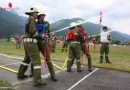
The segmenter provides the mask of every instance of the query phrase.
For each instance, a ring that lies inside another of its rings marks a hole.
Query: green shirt
[[[27,36],[31,37],[35,35],[36,35],[36,23],[34,18],[33,17],[29,17],[26,24],[26,30],[25,31]]]

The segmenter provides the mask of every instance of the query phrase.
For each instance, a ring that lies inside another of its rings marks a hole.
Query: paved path
[[[60,72],[57,68],[56,71],[56,75],[58,79],[58,81],[56,82],[51,81],[48,73],[48,69],[42,64],[42,74],[43,80],[45,80],[47,81],[47,85],[46,86],[38,87],[34,87],[33,85],[32,78],[27,79],[23,81],[24,80],[17,80],[16,75],[16,74],[10,72],[2,69],[0,69],[0,80],[5,80],[11,82],[17,89],[18,90],[130,90],[130,73],[117,71],[105,69],[101,69],[93,68],[93,71],[95,72],[91,72],[91,73],[87,71],[87,67],[82,67],[83,71],[82,73],[78,73],[74,67],[72,70],[73,71],[69,73],[65,71],[67,70],[61,71]],[[6,67],[16,70],[18,70],[19,66],[19,64],[9,65],[6,64],[17,63],[19,63],[19,61],[12,59],[7,58],[2,56],[0,56],[0,65],[6,65]],[[57,62],[58,65],[60,65],[62,64]],[[30,71],[29,69],[28,71]]]

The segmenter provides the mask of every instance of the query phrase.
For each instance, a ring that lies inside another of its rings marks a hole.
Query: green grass
[[[110,46],[110,49],[109,58],[112,63],[113,64],[109,64],[103,63],[104,64],[99,64],[99,58],[100,54],[99,51],[100,47],[97,47],[95,57],[96,57],[94,60],[94,56],[92,48],[91,49],[91,55],[93,59],[92,64],[93,62],[93,66],[106,68],[118,70],[126,71],[130,72],[130,46],[125,47],[121,46],[113,47],[115,46]],[[105,63],[105,60],[104,61]]]
[[[0,80],[0,90],[16,90],[11,84],[5,81]]]
[[[100,47],[98,46],[97,46],[95,55],[95,59],[94,57],[93,46],[91,46],[90,49],[91,56],[92,58],[92,62],[93,66],[99,67],[112,69],[126,71],[130,72],[130,46],[125,46],[127,47],[121,46],[123,47],[119,46],[115,47],[114,46],[110,46],[110,55],[109,53],[110,60],[112,63],[113,64],[109,64],[103,63],[104,64],[99,64],[99,55],[100,57],[99,51]],[[21,49],[17,49],[15,48],[15,44],[13,43],[7,42],[3,42],[1,43],[0,41],[0,52],[2,53],[16,55],[20,55],[24,56],[24,50],[22,45],[22,48]],[[52,60],[65,61],[66,57],[67,57],[68,53],[61,53],[61,45],[58,45],[56,48],[56,53],[52,53],[51,56],[51,58]],[[87,65],[87,60],[84,55],[83,59],[83,61],[81,57],[82,63],[82,64]],[[41,54],[41,58],[43,58],[42,56]],[[105,60],[104,61],[105,63]]]
[[[24,50],[22,45],[21,49],[16,49],[15,44],[11,42],[0,42],[0,52],[2,53],[9,54],[20,55],[24,55]]]

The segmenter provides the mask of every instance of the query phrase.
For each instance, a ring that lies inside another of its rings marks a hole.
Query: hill
[[[24,27],[26,18],[23,17],[11,12],[5,10],[1,10],[0,13],[0,37],[2,38],[6,38],[11,36],[12,35],[19,34],[20,35],[24,33]]]
[[[7,38],[13,36],[11,35],[16,35],[16,34],[20,35],[24,34],[24,30],[26,19],[25,17],[20,16],[15,13],[10,12],[5,10],[1,10],[0,13],[0,38]],[[51,27],[52,31],[55,31],[63,28],[69,26],[69,25],[71,22],[75,22],[79,20],[83,20],[81,21],[85,20],[81,18],[74,18],[72,19],[63,19],[53,23],[51,23]],[[87,22],[83,24],[84,27],[87,31],[89,35],[94,35],[99,33],[99,26],[100,25],[89,22]],[[113,40],[118,40],[122,42],[126,42],[130,41],[130,35],[125,34],[120,32],[115,31],[111,33],[113,38]],[[55,34],[57,35],[64,35],[65,32],[67,32],[67,30],[62,31]]]
[[[75,22],[79,20],[84,20],[81,18],[74,18],[72,19],[63,19],[58,21],[51,24],[51,27],[52,31],[55,31],[63,28],[69,26],[69,25],[71,22]],[[83,24],[83,25],[85,29],[85,31],[86,29],[89,35],[94,35],[99,33],[99,24],[95,24],[90,22],[87,22]],[[122,42],[130,42],[130,35],[116,31],[112,31],[114,32],[111,32],[113,39],[114,40],[118,40]],[[69,30],[66,30],[56,33],[56,35],[65,35],[63,34]]]

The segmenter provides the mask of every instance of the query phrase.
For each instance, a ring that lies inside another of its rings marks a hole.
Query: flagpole
[[[100,35],[102,27],[102,23],[101,25],[102,21],[102,17],[103,19],[102,12],[103,11],[100,11],[99,18],[99,29],[100,33],[98,34]],[[96,55],[96,42],[93,42],[94,46],[94,60],[96,60],[95,53]]]
[[[101,31],[102,27],[102,23],[101,25],[102,21],[102,17],[103,19],[102,12],[103,11],[100,11],[100,15],[99,26],[99,31]]]

